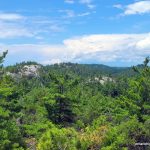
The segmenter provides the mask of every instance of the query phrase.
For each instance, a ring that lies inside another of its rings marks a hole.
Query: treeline
[[[150,148],[148,145],[139,145],[136,143],[150,143],[150,69],[148,66],[149,58],[146,58],[143,64],[132,69],[128,68],[113,68],[105,66],[93,65],[88,65],[90,66],[69,63],[65,63],[48,66],[41,66],[38,70],[39,75],[31,78],[24,76],[20,78],[16,78],[6,74],[7,72],[16,73],[25,65],[40,65],[33,62],[24,63],[5,68],[1,65],[0,73],[0,150],[84,150],[144,150]],[[0,57],[0,63],[2,64],[7,52]],[[105,77],[109,80],[100,81]]]

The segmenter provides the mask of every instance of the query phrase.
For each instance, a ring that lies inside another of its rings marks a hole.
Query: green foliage
[[[51,128],[44,133],[40,139],[37,147],[37,150],[55,150],[62,149],[73,150],[77,150],[76,146],[77,144],[77,134],[75,130],[71,128],[65,128],[59,129],[55,127]]]
[[[0,80],[0,146],[1,150],[5,150],[12,149],[19,147],[21,148],[21,144],[23,146],[21,134],[20,129],[17,125],[16,121],[14,117],[15,116],[13,111],[12,108],[13,102],[12,102],[15,97],[15,87],[14,87],[12,79],[6,76],[5,77],[3,73]],[[3,54],[0,58],[0,63],[2,63],[7,53],[7,51],[3,53]]]
[[[2,63],[7,53],[7,51],[0,56],[0,141],[0,150],[30,150],[34,149],[41,150],[129,150],[139,149],[134,143],[149,143],[150,135],[150,77],[149,58],[146,58],[143,65],[134,66],[132,71],[131,68],[114,68],[101,65],[84,65],[68,63],[57,64],[48,66],[43,66],[35,62],[25,62],[4,68],[3,68]],[[29,77],[26,75],[21,75],[20,72],[23,67],[29,65],[35,65],[39,66],[36,76]],[[104,80],[103,78],[111,80]],[[147,147],[142,148],[146,149]]]

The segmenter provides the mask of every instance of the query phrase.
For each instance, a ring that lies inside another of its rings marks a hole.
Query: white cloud
[[[77,16],[81,17],[90,15],[92,13],[88,12],[84,12],[86,13],[81,13],[77,15]]]
[[[132,43],[141,38],[141,35],[133,34],[103,34],[101,35],[91,35],[87,36],[79,37],[73,39],[65,40],[64,43],[68,48],[72,49],[72,48],[77,50],[80,51],[84,49],[86,50],[85,53],[100,51],[113,51],[117,49],[119,49],[123,47],[126,48],[123,46],[129,47]]]
[[[92,9],[96,7],[93,3],[92,5],[93,0],[79,0],[79,3],[84,4],[90,9]]]
[[[67,13],[67,17],[70,18],[75,17],[75,14],[73,10],[67,10],[66,13]]]
[[[29,29],[27,28],[23,25],[22,25],[25,21],[26,19],[27,18],[19,14],[13,13],[0,13],[0,39],[4,39],[18,37],[33,37],[34,35],[31,31],[27,30]]]
[[[123,6],[120,4],[117,4],[113,5],[114,8],[123,9]]]
[[[25,17],[19,14],[11,13],[0,13],[0,20],[11,21],[18,20],[26,18]]]
[[[144,59],[144,57],[150,55],[150,42],[149,44],[150,39],[150,35],[149,33],[145,34],[105,34],[84,36],[66,40],[64,42],[65,47],[66,47],[72,51],[72,57],[77,60],[82,60],[83,62],[88,61],[105,62],[118,61],[118,60],[126,62],[136,62],[140,60]]]
[[[0,38],[3,39],[18,37],[32,37],[35,35],[27,29],[27,28],[20,26],[16,24],[1,22],[0,23]]]
[[[63,60],[59,59],[50,59],[52,60],[41,61],[40,63],[44,65],[51,64],[58,64],[63,62]]]
[[[96,12],[97,11],[83,12],[79,13],[75,13],[74,10],[59,10],[59,12],[64,13],[66,14],[62,16],[64,17],[63,18],[67,19],[65,18],[69,19],[67,18],[71,19],[70,18],[82,17],[90,15]]]
[[[148,50],[150,53],[150,33],[147,37],[139,41],[136,45],[138,49]]]
[[[149,0],[145,0],[141,1],[138,1],[133,3],[126,6],[123,6],[119,4],[113,6],[120,9],[124,9],[124,13],[122,14],[123,16],[126,15],[132,15],[141,14],[150,13],[150,1]]]
[[[66,14],[62,17],[64,18],[72,18],[76,16],[75,12],[72,10],[67,9],[63,10],[59,10],[59,12],[64,13]]]
[[[31,37],[37,39],[42,39],[44,35],[45,36],[54,35],[55,33],[62,32],[65,30],[64,27],[65,21],[62,19],[50,19],[49,17],[41,16],[36,16],[32,17],[22,16],[21,14],[9,13],[0,13],[0,39],[8,39],[22,38]],[[71,17],[71,12],[67,12],[69,17]]]
[[[80,3],[87,4],[93,3],[92,2],[92,0],[80,0]]]
[[[146,33],[144,34],[107,34],[89,35],[81,36],[64,40],[63,44],[59,45],[53,45],[49,44],[45,45],[40,44],[8,45],[0,45],[0,49],[8,49],[9,51],[9,58],[14,60],[13,61],[33,60],[36,61],[41,62],[44,64],[64,62],[70,62],[87,63],[91,62],[95,63],[114,62],[121,61],[125,63],[127,62],[136,63],[138,63],[137,64],[142,62],[146,56],[150,55],[150,33]]]
[[[97,5],[89,4],[87,5],[89,9],[94,9],[96,6]]]
[[[59,26],[56,24],[50,26],[50,30],[54,32],[60,32],[64,31],[64,28]]]
[[[82,4],[86,5],[89,9],[92,9],[96,7],[97,6],[92,3],[94,1],[92,0],[78,0],[79,3]],[[74,4],[75,2],[75,0],[66,0],[63,2],[70,4]],[[76,0],[76,2],[77,2],[77,1]]]

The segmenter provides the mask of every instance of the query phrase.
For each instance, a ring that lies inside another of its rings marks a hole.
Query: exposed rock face
[[[19,73],[21,76],[33,77],[37,77],[39,74],[38,69],[41,67],[38,65],[25,65],[21,70]]]
[[[26,65],[21,68],[23,69],[19,69],[21,70],[17,73],[13,73],[9,72],[5,73],[13,78],[20,78],[24,76],[25,77],[31,78],[34,77],[38,77],[39,75],[39,69],[42,67],[39,65]]]
[[[89,79],[89,82],[98,82],[103,85],[108,82],[115,82],[112,78],[105,76],[101,76],[103,77],[96,77],[93,79]]]
[[[103,76],[102,79],[99,80],[99,81],[102,85],[106,83],[107,82],[114,82],[114,80],[113,79],[109,77]]]

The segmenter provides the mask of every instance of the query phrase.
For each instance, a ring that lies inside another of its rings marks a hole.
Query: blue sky
[[[112,66],[128,66],[141,63],[145,57],[150,55],[150,0],[125,0],[121,1],[117,0],[42,0],[12,0],[14,1],[6,0],[0,3],[0,52],[8,48],[9,52],[5,62],[6,65],[14,64],[17,62],[32,60],[44,64],[50,64],[62,62],[92,63],[104,64]]]

